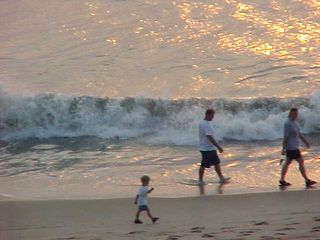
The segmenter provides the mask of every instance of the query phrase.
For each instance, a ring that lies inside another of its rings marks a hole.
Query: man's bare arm
[[[286,137],[283,138],[282,151],[282,155],[285,155],[285,152],[288,141],[288,138]]]
[[[310,145],[306,138],[301,134],[299,134],[299,138],[304,142],[307,148],[311,147],[310,146]]]
[[[207,137],[212,144],[217,147],[220,153],[224,152],[223,151],[222,147],[220,147],[220,146],[216,141],[213,136],[209,135],[207,135]]]

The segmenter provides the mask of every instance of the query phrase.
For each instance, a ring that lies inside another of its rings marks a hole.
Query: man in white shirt
[[[227,183],[230,178],[224,177],[221,170],[220,164],[220,160],[217,153],[216,149],[218,149],[221,154],[223,151],[222,147],[217,143],[213,136],[214,132],[209,122],[214,118],[215,113],[213,109],[208,109],[205,114],[205,118],[199,123],[199,149],[202,155],[201,165],[199,169],[199,184],[202,185],[204,184],[203,178],[205,170],[205,168],[209,168],[214,165],[215,170],[219,177],[221,183]]]

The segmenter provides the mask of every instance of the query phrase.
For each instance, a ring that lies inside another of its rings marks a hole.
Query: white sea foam
[[[217,139],[256,140],[274,140],[282,137],[283,123],[287,117],[288,111],[293,106],[300,108],[299,123],[303,132],[309,134],[320,131],[320,94],[318,93],[309,97],[303,98],[282,99],[274,98],[258,98],[254,100],[196,99],[172,100],[137,98],[114,99],[90,97],[81,97],[47,94],[25,97],[19,97],[1,93],[0,102],[0,109],[1,113],[0,120],[1,137],[5,139],[38,137],[39,138],[87,136],[95,136],[105,138],[112,138],[116,137],[121,139],[136,138],[151,144],[164,144],[193,145],[197,143],[197,128],[199,120],[203,117],[204,110],[209,107],[213,107],[216,111],[216,116],[213,123]]]

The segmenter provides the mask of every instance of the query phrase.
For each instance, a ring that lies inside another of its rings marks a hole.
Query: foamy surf
[[[0,126],[2,139],[15,139],[38,138],[93,136],[110,139],[114,138],[125,139],[133,138],[146,139],[148,143],[157,144],[193,145],[197,143],[196,139],[198,122],[203,116],[204,110],[209,107],[213,107],[217,113],[213,123],[217,139],[242,140],[274,140],[282,137],[283,123],[287,116],[289,109],[294,106],[300,109],[299,123],[303,133],[312,134],[320,131],[320,94],[317,93],[309,97],[289,98],[282,99],[278,98],[260,98],[249,100],[207,99],[198,99],[194,98],[177,100],[141,98],[128,98],[116,99],[85,96],[72,96],[49,94],[44,94],[33,96],[23,97],[4,94],[0,96]]]

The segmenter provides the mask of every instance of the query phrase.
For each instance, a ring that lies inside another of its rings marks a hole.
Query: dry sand
[[[144,213],[141,218],[144,223],[136,226],[133,222],[136,207],[133,203],[134,199],[88,200],[38,201],[0,201],[0,240],[11,240],[80,239],[96,240],[105,239],[111,240],[116,239],[162,239],[166,240],[183,239],[259,239],[263,240],[280,239],[320,239],[320,209],[319,205],[320,191],[314,190],[305,190],[307,191],[265,193],[234,195],[223,195],[173,199],[150,198],[149,203],[152,213],[160,218],[159,222],[153,225]]]

